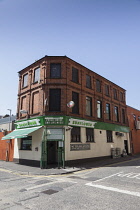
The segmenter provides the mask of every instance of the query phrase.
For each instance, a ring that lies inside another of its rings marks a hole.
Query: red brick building
[[[107,156],[111,156],[111,148],[119,148],[121,153],[123,149],[127,149],[127,153],[130,153],[129,140],[129,131],[126,112],[125,90],[112,82],[71,59],[65,56],[45,56],[22,70],[19,73],[18,105],[17,108],[17,130],[13,134],[17,140],[15,144],[15,151],[14,158],[24,162],[39,162],[40,160],[48,163],[59,162],[57,163],[76,160]],[[67,105],[69,101],[74,101],[75,105],[70,109]],[[34,132],[28,129],[36,125]]]
[[[133,154],[135,154],[140,153],[140,110],[138,110],[132,107],[128,106],[127,107],[127,113],[128,119],[130,130],[130,135],[131,149]]]

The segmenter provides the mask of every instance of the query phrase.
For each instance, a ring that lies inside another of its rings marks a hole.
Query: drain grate
[[[50,195],[55,193],[60,192],[55,190],[50,189],[49,190],[43,191],[42,192],[42,193]]]

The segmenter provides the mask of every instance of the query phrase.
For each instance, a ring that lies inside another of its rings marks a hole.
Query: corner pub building
[[[125,90],[117,85],[94,72],[71,59],[66,56],[45,56],[17,73],[19,73],[19,82],[18,97],[17,114],[16,129],[2,139],[15,139],[14,146],[14,161],[17,161],[22,164],[32,165],[45,168],[52,164],[56,164],[60,167],[65,167],[65,165],[74,161],[91,160],[98,157],[102,157],[111,156],[112,149],[119,149],[121,155],[124,149],[130,154],[129,129],[126,114]],[[74,105],[71,109],[67,106],[70,101],[74,101]]]

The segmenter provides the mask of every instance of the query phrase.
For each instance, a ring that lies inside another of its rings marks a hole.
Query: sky
[[[126,90],[126,104],[136,109],[140,110],[140,96],[139,98],[140,80],[140,0],[0,0],[0,86],[0,115],[10,114],[8,109],[12,109],[12,114],[16,115],[17,107],[18,81],[18,72],[27,66],[46,55],[53,56],[65,55],[116,84],[120,86]]]

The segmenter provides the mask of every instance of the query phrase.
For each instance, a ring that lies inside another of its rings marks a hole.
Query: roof
[[[116,86],[117,86],[124,90],[125,92],[126,90],[120,86],[116,84],[104,77],[100,75],[92,70],[91,70],[83,65],[70,58],[65,55],[66,56],[51,56],[45,55],[45,56],[36,61],[23,69],[18,72],[19,73],[24,70],[32,66],[33,65],[37,64],[37,63],[42,61],[40,60],[42,60],[48,57],[48,58],[51,57],[59,57],[66,58],[76,63],[81,66],[94,73],[104,79],[110,82]]]

